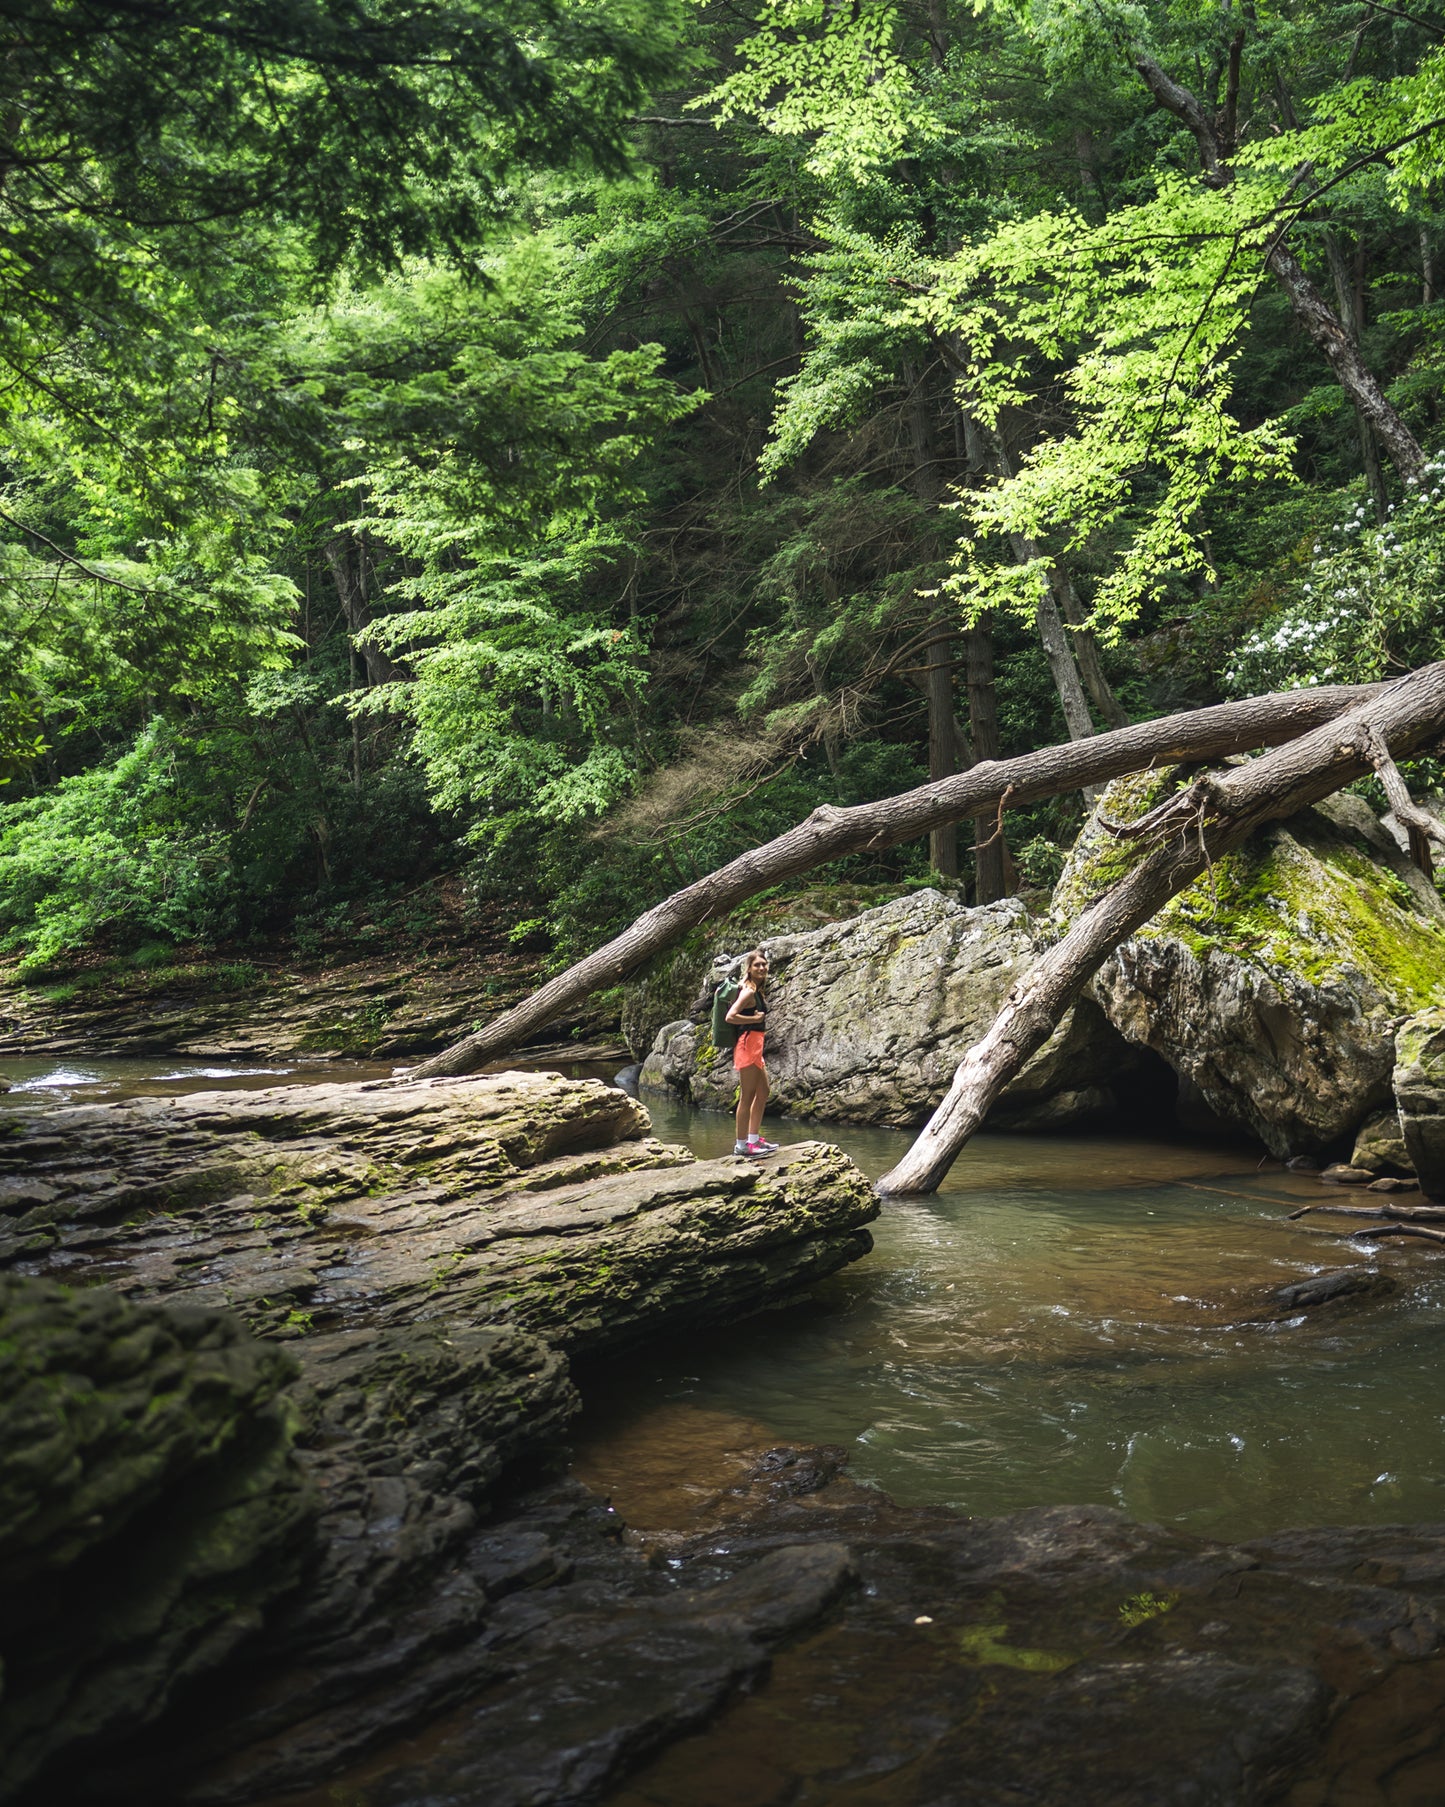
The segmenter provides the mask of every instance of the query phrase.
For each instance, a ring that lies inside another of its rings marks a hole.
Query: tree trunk
[[[1417,479],[1426,461],[1422,448],[1391,404],[1362,357],[1358,344],[1325,301],[1292,252],[1280,242],[1268,254],[1267,266],[1283,286],[1294,314],[1316,345],[1322,350],[1361,419],[1382,444],[1402,479]]]
[[[1059,698],[1067,732],[1072,741],[1093,736],[1094,727],[1074,657],[1053,593],[1053,569],[1049,566],[1047,578],[1041,583],[1035,623]],[[989,433],[994,465],[1000,477],[1011,480],[1016,468],[1002,433],[995,429]],[[1041,548],[1031,537],[1015,533],[1011,537],[1015,557],[1021,565],[1043,558]],[[1094,800],[1086,790],[1086,802]]]
[[[349,535],[337,534],[325,546],[325,556],[332,574],[341,608],[354,643],[371,620],[365,581],[364,552]],[[375,685],[406,680],[409,674],[381,648],[364,642],[356,647],[365,663],[369,685]]]
[[[939,616],[926,650],[923,687],[927,705],[929,779],[940,780],[957,772],[957,750],[954,730],[953,667],[948,645],[953,624],[947,616]],[[902,368],[907,390],[905,413],[912,460],[911,484],[921,504],[936,510],[942,495],[934,425],[929,408],[929,369],[905,360]],[[934,871],[950,879],[958,876],[957,827],[950,821],[930,833],[930,863]]]
[[[1205,761],[1289,741],[1380,692],[1377,686],[1307,688],[1179,714],[1003,761],[984,760],[966,772],[875,803],[847,808],[820,806],[802,824],[666,898],[636,920],[627,930],[547,983],[526,1000],[414,1070],[421,1075],[470,1073],[514,1048],[602,986],[612,984],[701,923],[721,915],[755,893],[819,865],[861,851],[875,851],[917,839],[941,825],[1091,785],[1156,764]]]
[[[994,666],[994,644],[991,624],[985,617],[965,635],[966,677],[970,726],[975,756],[979,762],[998,760],[1001,750],[998,724]],[[975,903],[984,904],[997,901],[1008,894],[1005,861],[1006,851],[1002,823],[989,814],[975,819]]]
[[[1222,775],[1205,774],[1135,825],[1157,843],[1128,876],[1089,905],[1068,933],[1015,986],[986,1035],[964,1055],[948,1093],[904,1159],[878,1183],[885,1194],[935,1191],[966,1141],[975,1133],[1007,1084],[1046,1041],[1073,1000],[1114,949],[1211,864],[1241,845],[1260,825],[1294,814],[1374,769],[1381,742],[1392,754],[1410,753],[1445,732],[1445,661],[1408,674],[1347,715]]]
[[[1056,566],[1050,570],[1050,582],[1065,622],[1068,626],[1083,683],[1094,705],[1112,729],[1128,726],[1129,717],[1119,702],[1104,671],[1097,639],[1087,625],[1084,610],[1072,583],[1066,573]]]
[[[934,636],[928,646],[924,675],[928,714],[929,778],[935,781],[952,776],[958,769],[956,731],[953,704],[953,663],[943,623],[934,623]],[[956,823],[950,822],[933,829],[930,834],[930,862],[934,871],[947,878],[957,878],[959,869]]]
[[[1355,285],[1341,246],[1335,234],[1327,231],[1324,241],[1342,324],[1351,338],[1358,342],[1363,322]],[[1384,522],[1389,506],[1377,440],[1372,429],[1362,414],[1356,408],[1355,418],[1367,488],[1374,503],[1377,521]]]
[[[1092,736],[1095,731],[1077,665],[1049,581],[1041,582],[1036,619],[1042,644],[1060,700],[1067,731],[1071,740],[1081,740]]]

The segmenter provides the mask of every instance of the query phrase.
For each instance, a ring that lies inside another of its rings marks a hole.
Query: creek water
[[[937,1196],[884,1203],[872,1255],[819,1286],[809,1302],[720,1331],[658,1346],[582,1380],[587,1407],[578,1435],[576,1469],[640,1529],[687,1526],[770,1443],[836,1443],[849,1451],[852,1478],[881,1487],[902,1504],[944,1504],[979,1515],[1044,1503],[1099,1503],[1222,1538],[1242,1538],[1290,1525],[1445,1520],[1445,1260],[1419,1242],[1375,1250],[1346,1238],[1346,1220],[1287,1213],[1342,1195],[1247,1148],[1183,1143],[1141,1134],[1138,1138],[980,1136],[964,1152]],[[1399,1292],[1287,1318],[1269,1314],[1268,1291],[1304,1276],[1352,1265],[1380,1266],[1398,1280]],[[818,1135],[837,1142],[873,1177],[888,1169],[909,1142],[905,1132],[784,1123],[768,1129],[780,1141]],[[649,1101],[657,1134],[709,1156],[732,1151],[731,1121]]]
[[[1419,1242],[1374,1250],[1345,1236],[1345,1220],[1287,1213],[1341,1194],[1244,1148],[1171,1141],[1141,1125],[1137,1138],[981,1136],[968,1147],[936,1197],[888,1202],[873,1229],[875,1251],[794,1306],[721,1330],[663,1342],[580,1374],[586,1408],[575,1437],[576,1471],[639,1529],[692,1528],[729,1482],[775,1443],[843,1445],[853,1479],[881,1487],[903,1504],[945,1504],[980,1515],[1041,1503],[1100,1503],[1223,1538],[1243,1538],[1287,1525],[1445,1520],[1445,1259]],[[157,1058],[0,1062],[5,1109],[240,1086],[376,1077],[394,1069],[371,1062],[231,1065]],[[1386,1269],[1400,1284],[1397,1293],[1285,1319],[1268,1313],[1269,1289],[1316,1272],[1362,1263]],[[785,1121],[768,1127],[779,1140],[835,1140],[873,1177],[896,1162],[907,1133]],[[656,1134],[709,1157],[732,1152],[731,1120],[649,1100]]]

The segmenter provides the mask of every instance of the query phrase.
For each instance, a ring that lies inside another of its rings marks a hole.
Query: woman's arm
[[[756,998],[756,987],[745,984],[726,1015],[725,1021],[737,1025],[748,1026],[763,1020],[762,1015],[754,1009]]]

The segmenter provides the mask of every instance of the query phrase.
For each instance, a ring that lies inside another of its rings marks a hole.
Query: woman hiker
[[[738,994],[726,1014],[726,1021],[739,1030],[733,1053],[733,1065],[738,1077],[735,1155],[759,1156],[777,1152],[778,1144],[764,1140],[759,1129],[771,1088],[763,1055],[767,1006],[765,991],[769,968],[765,954],[752,950],[743,960],[743,980]]]

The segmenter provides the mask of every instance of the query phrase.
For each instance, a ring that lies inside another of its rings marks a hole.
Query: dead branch
[[[1445,1231],[1435,1230],[1411,1224],[1392,1223],[1373,1226],[1365,1226],[1351,1232],[1351,1236],[1376,1239],[1394,1236],[1400,1236],[1426,1240],[1438,1244],[1445,1244]]]
[[[1308,1205],[1287,1214],[1292,1221],[1316,1212],[1375,1219],[1416,1220],[1445,1222],[1445,1206],[1405,1206],[1385,1203],[1362,1205],[1323,1202]]]
[[[1288,742],[1329,722],[1382,690],[1381,686],[1306,688],[1173,715],[1004,761],[984,760],[967,770],[891,798],[846,809],[824,805],[790,831],[661,901],[616,937],[484,1027],[412,1070],[417,1077],[470,1073],[522,1044],[562,1013],[580,1004],[595,990],[612,984],[703,922],[724,914],[756,892],[853,852],[890,847],[923,837],[938,827],[991,813],[1011,786],[1018,804],[1106,782],[1123,774],[1161,764],[1196,763]]]
[[[1393,814],[1407,831],[1411,858],[1417,867],[1428,877],[1434,877],[1430,841],[1445,847],[1445,825],[1415,802],[1388,749],[1373,730],[1369,730],[1363,743],[1372,765],[1384,788]]]

